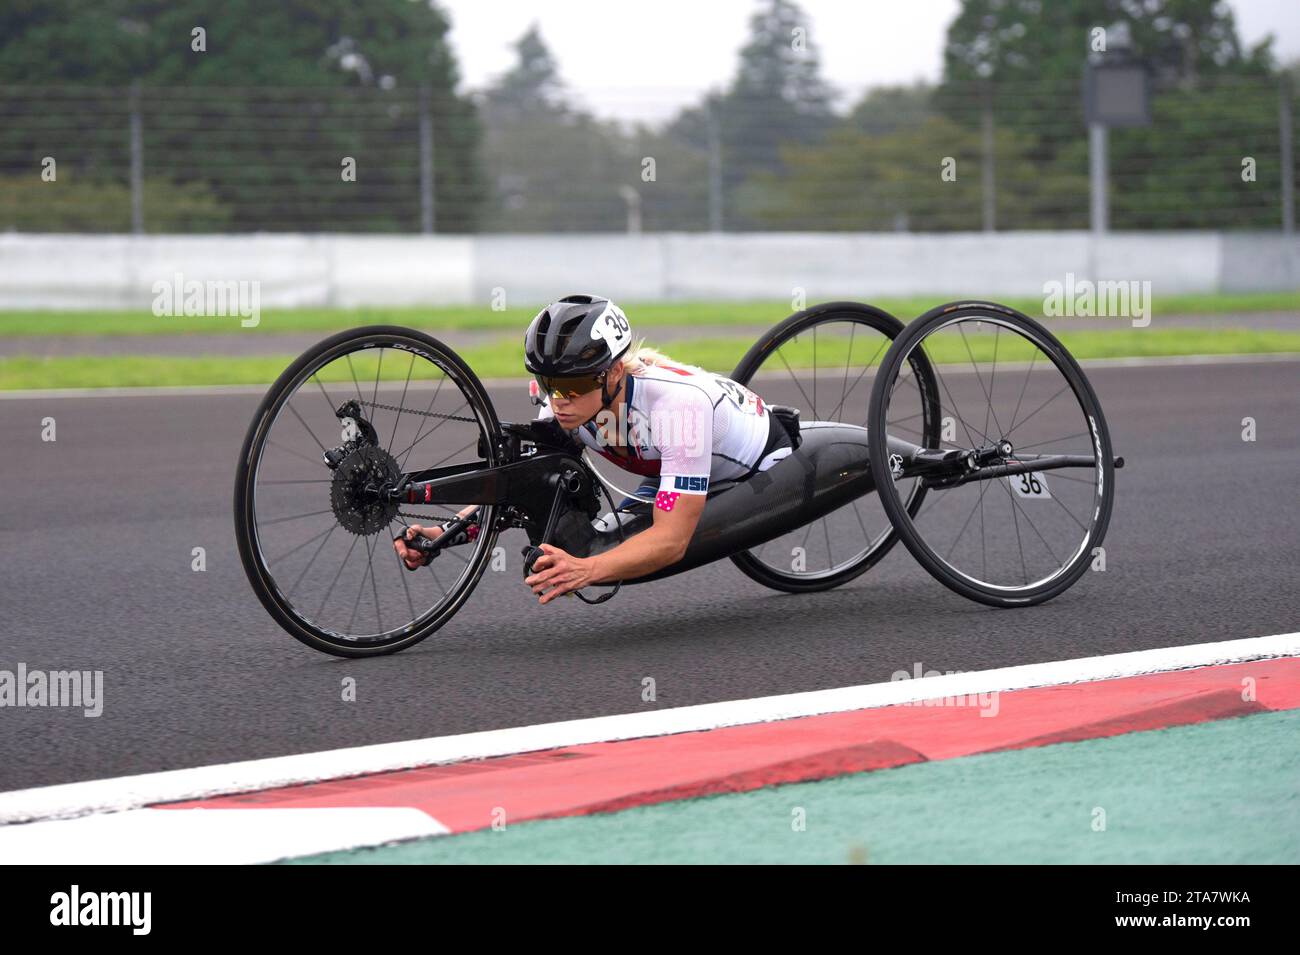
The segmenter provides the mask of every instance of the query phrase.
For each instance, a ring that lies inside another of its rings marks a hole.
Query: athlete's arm
[[[651,573],[683,558],[707,501],[703,494],[679,497],[671,510],[654,508],[652,527],[634,535],[626,541],[606,552],[593,556],[594,567],[592,583],[610,583]]]
[[[539,559],[540,574],[530,576],[527,581],[537,594],[546,586],[556,588],[544,596],[542,602],[560,593],[597,583],[610,583],[651,573],[683,558],[706,504],[713,445],[713,408],[707,393],[700,389],[685,387],[674,391],[672,397],[656,404],[648,416],[651,428],[650,441],[661,452],[660,485],[653,507],[653,525],[608,551],[589,558],[577,558],[558,550],[548,559]]]

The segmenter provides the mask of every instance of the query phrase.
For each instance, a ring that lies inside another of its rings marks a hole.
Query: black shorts
[[[750,471],[740,479],[747,479],[757,472],[757,468],[769,454],[778,449],[788,447],[793,447],[793,443],[785,427],[775,415],[769,414],[769,432],[767,440]]]
[[[782,447],[792,447],[792,442],[786,428],[775,415],[769,414],[769,434],[767,442],[758,457],[759,462],[773,451]]]

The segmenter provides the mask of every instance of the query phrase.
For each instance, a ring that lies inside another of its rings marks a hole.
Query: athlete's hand
[[[523,581],[531,587],[534,593],[539,595],[539,603],[544,604],[563,594],[567,594],[592,584],[595,573],[595,561],[591,558],[578,558],[551,544],[544,543],[539,546],[543,553],[533,564],[533,573]]]
[[[394,548],[398,555],[409,570],[416,570],[423,566],[424,556],[420,551],[406,547],[403,540],[394,540]],[[434,540],[441,535],[443,530],[439,527],[425,528],[417,524],[412,524],[407,527],[403,535],[406,540],[414,540],[417,534]]]

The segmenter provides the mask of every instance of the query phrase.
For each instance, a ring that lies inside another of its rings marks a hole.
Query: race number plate
[[[1029,472],[1010,476],[1008,480],[1015,494],[1021,498],[1044,499],[1051,499],[1051,494],[1044,474],[1040,472]]]

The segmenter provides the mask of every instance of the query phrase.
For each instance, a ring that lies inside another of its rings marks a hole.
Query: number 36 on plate
[[[1023,498],[1050,499],[1051,495],[1044,473],[1038,472],[1026,472],[1020,474],[1009,476],[1008,480],[1016,495]]]

